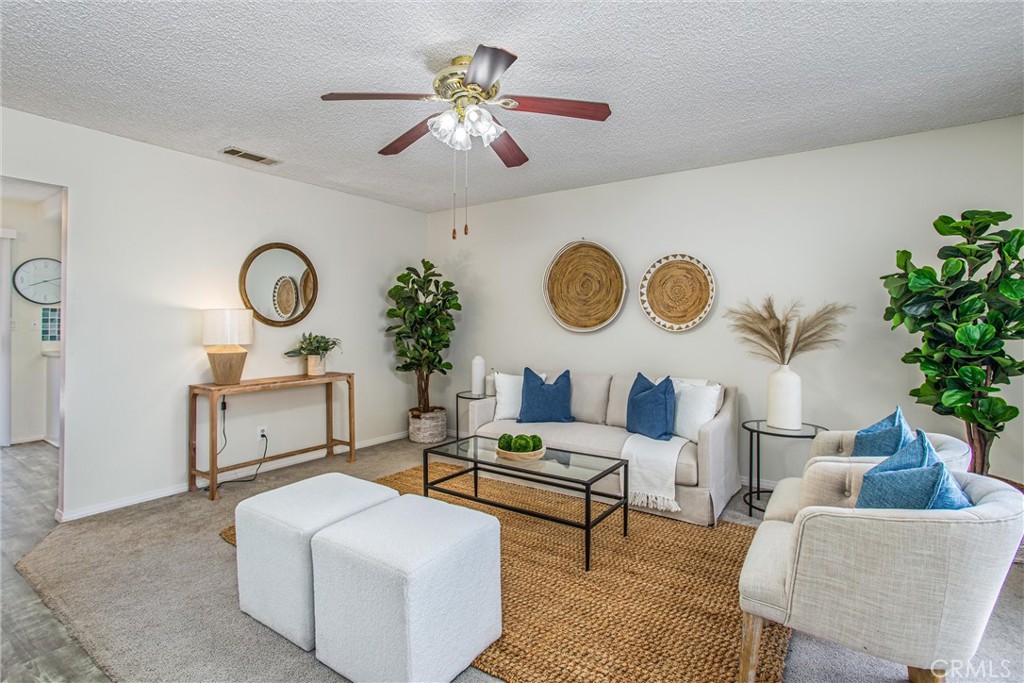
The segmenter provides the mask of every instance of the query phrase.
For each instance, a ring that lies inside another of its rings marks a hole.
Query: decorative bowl
[[[504,450],[495,446],[495,451],[498,456],[506,460],[524,462],[540,460],[544,455],[547,448],[542,446],[540,449],[528,452],[516,452]]]

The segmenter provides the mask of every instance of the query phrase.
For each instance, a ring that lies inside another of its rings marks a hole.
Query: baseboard
[[[81,508],[76,510],[66,511],[58,509],[55,516],[58,522],[64,522],[76,520],[120,508],[138,504],[165,497],[182,493],[188,490],[187,484],[180,484],[174,486],[166,487],[141,494]]]
[[[187,492],[188,488],[187,484],[180,484],[137,495],[69,511],[58,509],[55,514],[55,519],[59,522],[71,521],[169,496]],[[268,463],[260,469],[261,473],[311,460],[322,458],[325,452],[314,452],[290,459],[284,459]],[[357,450],[404,438],[408,435],[407,431],[396,433],[364,440],[357,440]],[[255,464],[253,467],[226,473],[219,478],[220,481],[229,481],[250,476],[255,469]],[[344,446],[335,447],[335,452],[339,454],[348,453],[348,448]]]
[[[15,438],[12,437],[11,442],[12,445],[28,443],[39,441],[46,441],[47,439],[46,435],[40,434],[41,435],[22,436]]]
[[[769,480],[762,478],[761,481],[761,488],[764,490],[774,490],[778,483],[777,481]],[[750,478],[746,476],[740,476],[739,480],[744,489],[750,485]]]
[[[42,440],[46,443],[54,447],[59,449],[60,445],[56,438],[44,437]]]

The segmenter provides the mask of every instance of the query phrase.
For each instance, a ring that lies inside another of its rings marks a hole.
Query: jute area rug
[[[472,663],[480,670],[510,682],[577,681],[599,682],[684,681],[707,683],[735,681],[738,673],[741,626],[738,589],[739,572],[756,529],[726,522],[711,529],[639,512],[630,515],[629,538],[622,537],[621,517],[617,512],[594,529],[591,572],[583,572],[583,535],[580,530],[448,496],[431,493],[433,497],[496,515],[501,523],[503,636]],[[582,522],[582,499],[481,477],[480,495]],[[791,630],[773,624],[765,628],[758,677],[764,683],[780,683]],[[376,480],[403,493],[422,493],[422,469],[416,467]],[[446,483],[453,489],[471,492],[472,478],[465,477]],[[453,465],[431,464],[431,478],[456,469]],[[234,527],[228,527],[220,535],[234,545]]]

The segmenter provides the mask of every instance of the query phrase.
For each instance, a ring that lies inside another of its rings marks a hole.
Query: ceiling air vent
[[[280,163],[280,161],[268,157],[243,150],[236,147],[228,147],[221,150],[221,153],[238,158],[247,160],[266,165],[274,165]]]

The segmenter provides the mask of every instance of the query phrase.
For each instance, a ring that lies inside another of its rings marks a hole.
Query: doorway
[[[4,176],[0,180],[0,199],[2,206],[0,233],[0,445],[5,473],[11,467],[31,472],[32,494],[49,507],[59,522],[63,499],[63,468],[64,302],[66,290],[64,279],[64,257],[66,253],[67,191],[62,187]]]

